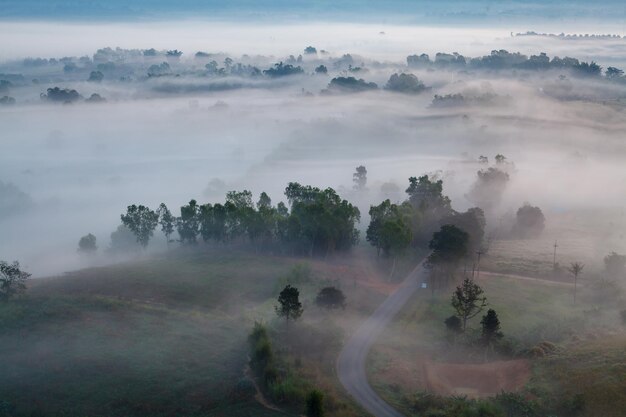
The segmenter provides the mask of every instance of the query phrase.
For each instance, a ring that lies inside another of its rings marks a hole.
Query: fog
[[[289,181],[335,188],[362,209],[361,229],[367,227],[367,208],[389,196],[380,191],[384,183],[395,183],[400,191],[389,197],[401,201],[408,177],[436,172],[444,181],[444,190],[458,211],[473,206],[467,195],[475,181],[479,155],[503,154],[514,163],[511,180],[489,223],[529,201],[554,214],[570,210],[621,210],[626,189],[623,100],[626,95],[626,84],[598,78],[570,77],[559,80],[564,71],[468,70],[406,67],[407,55],[455,51],[469,58],[487,55],[494,49],[595,61],[604,68],[626,64],[626,43],[621,39],[565,39],[510,35],[530,29],[526,26],[501,29],[432,27],[384,24],[308,23],[278,25],[229,22],[176,21],[131,24],[95,23],[4,22],[0,28],[0,80],[16,74],[8,95],[16,99],[16,105],[0,107],[0,181],[15,186],[31,200],[0,218],[0,251],[6,259],[18,259],[38,277],[70,270],[85,264],[75,251],[79,237],[93,232],[102,251],[127,204],[168,205],[174,212],[193,197],[202,202],[222,201],[227,190],[267,191],[275,203],[285,200],[283,190]],[[350,75],[384,86],[392,73],[414,73],[429,89],[415,96],[380,90],[351,94],[323,94],[333,76]],[[281,61],[303,66],[304,74],[277,78],[236,76],[216,78],[201,74],[205,64],[214,58],[221,67],[225,58],[264,70]],[[120,59],[100,83],[86,81],[95,64],[91,58],[98,49],[108,46],[129,49],[182,50],[181,59],[134,56]],[[40,95],[53,86],[73,89],[86,98],[96,93],[108,100],[103,103],[78,102],[68,105],[42,102]],[[77,69],[64,72],[63,64],[25,65],[24,58],[76,57]],[[352,171],[361,163],[368,169],[368,193],[352,192]],[[467,100],[461,105],[434,107],[432,96],[462,93]],[[168,61],[175,76],[146,77],[147,66]],[[293,62],[308,44],[317,47],[318,53]],[[353,73],[339,58],[350,53],[353,67],[365,68]],[[312,75],[314,67],[323,63],[328,67],[328,75]],[[196,50],[216,54],[206,59],[193,59]],[[544,28],[557,34],[567,28]],[[79,56],[91,57],[79,63]]]

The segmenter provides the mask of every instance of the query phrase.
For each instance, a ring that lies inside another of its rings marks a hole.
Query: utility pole
[[[558,245],[556,239],[554,244],[553,261],[553,271],[556,271],[556,253]]]
[[[480,258],[483,253],[480,249],[476,252],[478,256],[476,267],[477,279],[479,279],[480,269]]]

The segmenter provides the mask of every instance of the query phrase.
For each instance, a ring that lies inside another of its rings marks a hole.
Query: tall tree
[[[288,219],[287,234],[290,244],[294,245],[304,252],[308,252],[311,257],[316,253],[327,255],[336,251],[347,251],[358,241],[358,231],[354,224],[360,220],[360,211],[347,201],[343,199],[331,188],[321,190],[315,187],[301,185],[297,183],[290,183],[286,189],[285,193],[291,205],[291,212]]]
[[[410,245],[412,238],[412,234],[410,229],[400,216],[395,218],[387,220],[383,223],[380,234],[381,245],[384,251],[392,257],[392,269],[390,274],[390,278],[393,278],[395,271],[397,259],[406,249]]]
[[[161,203],[157,211],[158,216],[159,214],[159,223],[161,227],[161,230],[165,236],[168,245],[168,247],[171,241],[170,237],[174,231],[176,219],[164,203]]]
[[[574,278],[574,304],[576,303],[577,293],[577,284],[578,278],[582,272],[584,266],[585,265],[578,262],[573,262],[568,269],[568,270],[572,275]]]
[[[457,286],[451,298],[451,304],[455,311],[457,316],[461,319],[463,332],[467,327],[467,321],[480,313],[487,305],[486,297],[483,295],[484,291],[480,286],[469,279],[465,278],[461,285]]]
[[[187,206],[182,206],[180,210],[181,214],[177,221],[176,227],[180,237],[180,241],[184,244],[197,244],[197,236],[199,232],[200,223],[199,214],[199,207],[196,200],[192,199]]]
[[[355,173],[353,173],[353,177],[354,189],[358,191],[362,191],[366,189],[367,181],[367,170],[365,166],[361,165],[356,167]]]
[[[500,322],[496,311],[492,309],[488,309],[487,314],[482,317],[481,322],[482,330],[481,334],[483,343],[491,347],[495,341],[504,336],[500,330]]]
[[[127,207],[127,213],[121,215],[121,221],[127,228],[133,232],[138,242],[145,248],[148,244],[158,223],[159,215],[147,207],[142,205],[132,205]]]
[[[0,261],[0,301],[7,301],[14,296],[26,291],[26,282],[29,277],[30,279],[31,274],[21,270],[19,262],[15,261],[11,264],[4,261]]]
[[[292,320],[296,320],[303,314],[303,308],[299,298],[299,290],[291,285],[287,285],[280,293],[278,299],[278,303],[275,307],[276,314],[280,317],[285,318],[288,325],[290,319]]]
[[[434,294],[435,287],[434,283],[439,280],[439,286],[441,287],[454,279],[454,275],[461,261],[468,253],[468,249],[469,235],[464,231],[453,225],[443,225],[438,232],[435,232],[428,246],[432,251],[426,261],[426,267],[430,269],[431,290]]]

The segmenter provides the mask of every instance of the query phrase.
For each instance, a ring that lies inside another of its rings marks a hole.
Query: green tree
[[[461,319],[463,333],[466,329],[468,320],[479,314],[487,305],[487,299],[483,294],[484,292],[482,288],[466,277],[461,285],[457,286],[451,298],[451,304],[455,311],[457,316]]]
[[[159,223],[161,227],[161,230],[165,236],[168,245],[168,247],[171,241],[170,237],[174,231],[176,219],[164,203],[161,203],[157,211],[159,218]]]
[[[460,333],[463,331],[461,318],[460,320],[458,316],[452,315],[444,320],[447,329],[454,333]]]
[[[127,207],[127,213],[121,215],[121,222],[133,232],[138,242],[145,248],[148,244],[150,239],[153,235],[154,230],[158,224],[159,216],[158,214],[147,207],[142,205],[132,205]]]
[[[97,249],[96,241],[96,237],[93,234],[89,233],[89,234],[84,236],[80,238],[78,246],[78,251],[84,253],[94,253]]]
[[[290,319],[295,321],[303,314],[303,308],[299,298],[299,290],[291,285],[286,285],[284,289],[280,293],[278,299],[278,303],[275,307],[276,314],[280,317],[285,318],[288,325]]]
[[[385,256],[391,255],[396,256],[404,250],[410,244],[413,234],[413,223],[411,217],[413,213],[412,207],[406,203],[400,206],[393,204],[387,199],[377,206],[371,206],[369,211],[370,217],[370,223],[366,231],[366,240],[376,247],[378,256],[382,251]]]
[[[493,347],[493,344],[499,339],[504,336],[500,330],[500,322],[498,317],[496,311],[492,309],[488,309],[487,314],[483,316],[481,321],[482,331],[481,335],[482,337],[482,341],[485,345],[489,347]]]
[[[393,259],[392,268],[390,275],[390,279],[394,276],[398,256],[404,252],[411,242],[412,238],[411,230],[400,217],[387,220],[383,223],[380,234],[381,245],[384,251],[390,255]]]
[[[297,183],[290,183],[286,189],[285,193],[291,205],[291,211],[287,224],[287,239],[289,243],[296,246],[303,252],[308,252],[311,257],[316,253],[322,253],[328,255],[336,251],[347,251],[358,241],[358,231],[354,224],[360,220],[360,211],[347,201],[343,199],[331,188],[321,190],[315,187],[301,185]]]
[[[441,222],[442,225],[448,224],[453,225],[462,230],[468,233],[467,255],[471,255],[482,248],[486,223],[485,215],[482,209],[475,207],[469,209],[463,213],[455,213],[442,219]]]
[[[335,309],[345,309],[346,303],[346,298],[343,292],[339,289],[335,287],[331,286],[322,288],[318,293],[315,300],[316,305],[320,307],[325,308],[330,310]]]
[[[434,233],[429,245],[432,252],[426,259],[426,267],[430,269],[431,292],[435,290],[435,282],[439,281],[439,286],[441,287],[454,279],[455,272],[458,268],[460,262],[468,253],[468,249],[469,235],[464,231],[453,225],[443,225],[438,232]]]
[[[31,274],[21,270],[19,262],[15,261],[11,264],[4,261],[0,261],[0,301],[7,301],[16,295],[23,293],[26,289],[26,282],[29,277],[30,279]]]
[[[428,175],[424,175],[418,178],[414,177],[409,177],[409,187],[405,190],[409,197],[409,202],[416,208],[425,213],[431,213],[440,217],[451,213],[451,202],[449,198],[443,195],[443,181],[439,180],[435,181],[430,179]]]
[[[197,244],[197,236],[199,232],[200,223],[199,212],[199,207],[196,200],[192,199],[187,206],[182,206],[180,210],[181,214],[177,221],[176,225],[180,240],[184,244]]]
[[[313,390],[308,393],[306,400],[306,417],[324,417],[325,413],[323,401],[324,396],[322,392],[318,390]]]

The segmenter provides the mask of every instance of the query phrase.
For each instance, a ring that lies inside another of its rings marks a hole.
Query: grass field
[[[256,389],[245,372],[248,352],[247,337],[256,320],[270,325],[275,350],[289,376],[282,388],[323,389],[330,416],[357,416],[356,405],[346,398],[334,375],[334,364],[344,336],[381,301],[392,286],[386,279],[386,273],[370,261],[370,251],[359,251],[345,258],[322,260],[270,256],[203,247],[190,250],[178,249],[169,253],[105,267],[87,269],[52,278],[31,280],[27,294],[0,307],[0,416],[222,416],[226,417],[299,415],[303,412],[303,395],[274,403],[281,411],[268,410],[255,400]],[[277,295],[287,283],[299,287],[305,310],[304,317],[288,329],[275,317],[274,306]],[[340,287],[348,298],[348,308],[332,314],[314,307],[314,298],[320,288],[329,285]]]
[[[611,252],[626,253],[626,236],[623,232],[626,228],[626,218],[622,210],[597,210],[592,212],[580,211],[546,212],[546,228],[540,237],[535,239],[508,239],[505,226],[491,233],[497,238],[490,242],[488,252],[481,260],[481,269],[497,272],[537,277],[554,278],[554,243],[557,242],[556,261],[563,269],[560,278],[567,280],[571,278],[565,269],[573,262],[583,262],[586,266],[582,279],[597,277],[602,273],[604,256]]]
[[[484,288],[490,307],[497,311],[512,355],[490,355],[492,360],[510,357],[527,358],[530,362],[531,376],[520,392],[527,400],[536,402],[538,410],[548,410],[558,417],[589,416],[624,416],[624,393],[626,389],[626,374],[623,367],[626,362],[626,341],[625,330],[620,324],[615,306],[604,308],[593,304],[584,289],[581,302],[574,306],[572,286],[502,277],[481,278],[480,285]],[[413,407],[415,395],[428,389],[429,385],[423,366],[428,363],[483,363],[485,351],[481,348],[464,348],[452,343],[443,321],[454,312],[449,304],[451,290],[432,298],[426,293],[419,294],[404,309],[374,347],[370,357],[369,373],[372,384],[381,395],[409,415],[423,415]],[[556,350],[545,354],[532,348],[546,341],[555,344]],[[471,320],[469,333],[478,338],[480,316]],[[616,404],[620,407],[610,409],[606,404]]]
[[[247,333],[255,319],[267,318],[276,283],[280,276],[286,274],[295,262],[289,259],[267,259],[246,254],[221,251],[180,251],[170,255],[102,268],[90,269],[51,279],[33,280],[25,297],[0,306],[0,402],[9,415],[118,416],[228,415],[245,416],[282,415],[262,408],[252,399],[254,393],[244,378]]]

